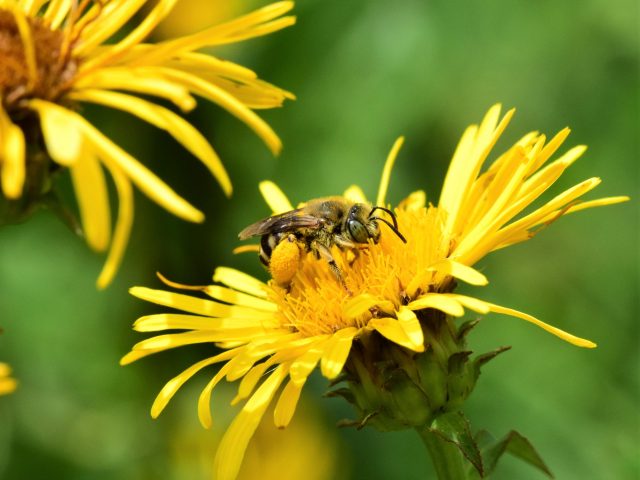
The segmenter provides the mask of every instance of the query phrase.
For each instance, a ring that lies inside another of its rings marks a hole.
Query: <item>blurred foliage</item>
[[[175,457],[179,439],[212,451],[217,435],[198,432],[195,403],[206,374],[199,376],[155,422],[147,414],[154,397],[166,380],[206,355],[210,347],[198,346],[167,352],[122,369],[117,360],[143,336],[129,330],[135,317],[159,310],[129,297],[126,289],[131,285],[159,286],[155,270],[183,283],[205,284],[218,264],[232,266],[266,278],[254,255],[231,255],[240,228],[269,213],[257,190],[258,181],[272,178],[295,202],[337,193],[356,181],[373,197],[386,153],[398,134],[408,137],[392,177],[390,200],[397,201],[414,189],[424,188],[434,203],[459,135],[496,100],[519,109],[498,150],[533,128],[551,134],[568,124],[574,130],[566,145],[589,144],[589,151],[563,176],[558,190],[596,174],[605,180],[593,196],[631,194],[632,202],[569,216],[532,241],[488,256],[479,266],[492,281],[481,296],[524,311],[600,344],[595,351],[577,349],[525,323],[505,317],[489,315],[471,335],[470,344],[478,352],[509,344],[515,348],[488,366],[466,408],[473,425],[501,436],[515,428],[530,439],[558,478],[637,478],[640,473],[640,399],[638,247],[639,71],[638,2],[631,0],[569,2],[506,0],[460,2],[299,0],[297,26],[217,53],[255,69],[262,77],[294,92],[299,100],[264,115],[281,135],[286,149],[275,160],[254,135],[224,112],[202,102],[190,118],[216,144],[234,183],[235,195],[228,201],[203,167],[163,134],[123,114],[88,112],[92,120],[133,154],[148,160],[150,167],[208,215],[205,225],[184,224],[137,194],[137,220],[121,274],[106,292],[95,291],[94,283],[102,261],[49,212],[43,210],[26,223],[0,231],[0,360],[10,362],[21,385],[16,393],[0,400],[0,477],[10,479],[42,478],[87,479],[208,479],[207,471]],[[431,466],[414,431],[382,434],[372,430],[328,430],[325,447],[340,452],[334,467],[342,477],[356,479],[429,478]],[[352,413],[344,402],[319,398],[327,383],[317,377],[303,394],[320,406],[322,423],[329,426]],[[185,27],[195,15],[215,19],[216,2],[182,0],[175,12]],[[516,460],[507,460],[497,468],[494,479],[538,479],[542,475]],[[267,2],[250,1],[224,7],[230,17]],[[224,427],[233,409],[216,399],[214,415]]]

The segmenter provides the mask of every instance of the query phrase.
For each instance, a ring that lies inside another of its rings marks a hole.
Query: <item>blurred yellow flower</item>
[[[227,195],[231,194],[231,184],[222,163],[205,137],[182,117],[171,110],[141,97],[147,95],[170,101],[185,113],[197,106],[193,95],[198,95],[219,105],[248,125],[275,154],[281,150],[281,143],[276,134],[253,110],[280,106],[291,94],[259,79],[253,71],[236,64],[196,51],[200,48],[228,44],[271,33],[293,24],[296,18],[283,15],[293,7],[293,1],[277,2],[238,18],[193,34],[153,44],[142,43],[155,26],[169,14],[177,0],[158,0],[130,31],[120,32],[145,4],[146,0],[71,1],[61,0],[0,0],[0,185],[3,196],[19,210],[27,210],[50,190],[50,175],[60,167],[69,168],[79,206],[81,220],[88,245],[96,251],[110,251],[97,283],[101,289],[110,283],[121,261],[133,221],[132,183],[159,205],[180,218],[195,222],[202,222],[205,216],[85,119],[78,111],[81,103],[87,102],[127,112],[167,132],[205,165],[220,184]],[[113,176],[119,200],[118,216],[112,237],[108,193],[103,167]],[[120,38],[114,44],[104,44],[112,36]]]
[[[399,231],[407,238],[405,245],[397,235],[381,233],[379,243],[371,243],[357,257],[334,246],[333,255],[344,276],[344,284],[337,280],[325,261],[307,253],[287,289],[273,282],[264,283],[237,270],[217,267],[213,280],[223,285],[189,287],[164,280],[169,286],[202,291],[214,301],[187,295],[139,287],[132,288],[130,293],[142,299],[185,312],[158,314],[138,318],[133,327],[138,331],[188,330],[181,333],[168,333],[140,341],[122,360],[122,365],[167,349],[195,343],[214,343],[224,351],[195,364],[167,383],[154,402],[150,415],[157,417],[180,387],[199,370],[216,363],[224,363],[199,396],[198,413],[202,425],[211,427],[210,399],[213,388],[224,378],[228,381],[241,380],[233,404],[247,400],[219,445],[215,462],[216,479],[231,480],[238,474],[246,446],[270,403],[284,384],[275,405],[274,424],[286,428],[293,415],[302,389],[310,373],[319,365],[321,374],[331,380],[346,372],[357,376],[381,358],[366,352],[375,331],[390,345],[397,345],[392,356],[401,363],[418,357],[427,345],[436,351],[449,348],[432,335],[433,329],[425,323],[427,311],[460,318],[467,309],[483,314],[493,312],[522,318],[577,346],[591,348],[596,345],[545,323],[525,313],[469,296],[453,293],[456,280],[480,287],[489,283],[485,276],[471,266],[490,252],[526,240],[560,216],[587,208],[625,201],[626,196],[580,201],[581,197],[600,183],[598,178],[590,178],[569,189],[527,214],[521,213],[540,197],[586,149],[580,146],[571,149],[552,162],[547,162],[570,133],[566,128],[547,142],[545,136],[534,132],[524,136],[481,173],[482,166],[513,114],[513,109],[500,119],[500,105],[491,108],[479,126],[473,125],[465,131],[450,164],[438,206],[427,205],[424,191],[413,192],[394,209]],[[265,181],[260,187],[275,215],[294,208],[276,185]],[[403,138],[395,143],[384,168],[375,205],[384,207],[391,170]],[[343,195],[349,202],[367,202],[359,186],[352,186]],[[426,421],[435,410],[444,410],[449,400],[449,393],[442,408],[433,405],[418,421]],[[389,422],[387,429],[416,426],[410,418],[399,427]],[[458,360],[467,358],[470,352],[458,349]],[[470,392],[465,384],[461,399]]]
[[[247,449],[244,461],[238,475],[238,480],[300,480],[335,480],[348,477],[339,464],[340,450],[340,442],[334,430],[326,423],[315,405],[309,402],[301,402],[296,421],[287,430],[277,429],[271,421],[265,417],[257,427],[253,440]],[[226,418],[214,424],[212,431],[199,429],[190,422],[178,422],[170,436],[171,448],[170,452],[171,478],[211,478],[211,459],[224,432],[223,424]],[[231,388],[226,389],[221,384],[219,393],[224,399]]]
[[[0,362],[0,395],[8,394],[14,391],[17,387],[17,383],[15,379],[11,377],[11,368],[5,363]]]

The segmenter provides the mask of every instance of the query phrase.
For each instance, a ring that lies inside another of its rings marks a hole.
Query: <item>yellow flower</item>
[[[11,368],[5,363],[0,362],[0,395],[8,394],[14,391],[17,387],[17,383],[15,379],[11,377]]]
[[[293,24],[296,18],[282,15],[292,8],[293,2],[277,2],[241,17],[193,34],[153,44],[143,43],[155,26],[168,15],[177,0],[158,0],[131,31],[119,32],[147,2],[143,0],[68,1],[64,0],[0,0],[0,190],[7,201],[5,216],[23,217],[50,190],[50,175],[61,167],[69,168],[79,206],[86,241],[91,248],[100,252],[109,249],[108,258],[96,284],[103,289],[111,281],[122,258],[133,220],[132,184],[169,212],[187,221],[202,222],[205,216],[176,193],[144,166],[103,134],[78,112],[81,103],[87,102],[127,112],[167,132],[205,165],[218,181],[227,195],[231,194],[231,184],[222,163],[205,137],[180,115],[141,96],[150,96],[169,101],[186,113],[196,106],[194,94],[217,104],[244,122],[277,154],[282,147],[276,133],[252,110],[280,106],[291,94],[261,80],[248,68],[196,51],[204,47],[229,44],[270,33]],[[103,167],[113,176],[119,200],[119,209],[113,237],[107,187]],[[104,44],[112,36],[120,38],[114,44]]]
[[[307,480],[333,480],[339,477],[339,454],[341,445],[335,431],[323,421],[323,417],[313,403],[302,400],[300,408],[295,421],[285,430],[277,429],[267,416],[262,419],[248,448],[237,480]],[[211,478],[211,457],[224,432],[224,427],[219,424],[214,425],[213,430],[204,430],[189,422],[177,422],[171,433],[170,440],[169,462],[172,472],[167,478]],[[220,385],[218,395],[230,399],[231,385]],[[340,478],[348,478],[344,474]]]
[[[138,298],[186,312],[151,315],[138,319],[133,327],[138,331],[187,330],[180,333],[168,333],[140,341],[122,360],[122,365],[167,349],[195,343],[214,343],[224,351],[193,365],[167,383],[154,402],[150,415],[157,417],[183,383],[200,370],[216,363],[224,363],[199,396],[198,411],[201,424],[211,427],[210,399],[213,388],[222,380],[241,380],[233,404],[247,400],[222,439],[215,460],[216,479],[231,479],[236,476],[246,447],[263,414],[284,384],[275,404],[274,421],[277,427],[288,426],[307,378],[318,365],[323,376],[332,380],[343,374],[358,376],[360,390],[367,390],[366,375],[359,374],[382,360],[405,364],[448,349],[447,343],[458,342],[463,335],[444,334],[427,321],[434,311],[436,319],[463,316],[465,308],[483,314],[494,312],[522,318],[575,345],[590,348],[596,345],[545,323],[528,314],[469,296],[453,293],[456,280],[476,286],[487,285],[487,278],[471,266],[489,252],[526,240],[560,216],[586,208],[626,201],[626,196],[581,202],[580,198],[600,182],[593,177],[560,194],[530,213],[523,214],[586,149],[574,147],[554,161],[548,161],[570,132],[565,128],[548,142],[543,134],[528,133],[481,173],[482,166],[512,116],[511,110],[500,121],[500,105],[491,108],[480,125],[467,128],[452,159],[438,206],[426,205],[424,191],[413,192],[394,209],[399,229],[406,238],[406,245],[396,235],[384,233],[357,256],[336,249],[332,252],[344,275],[345,289],[328,267],[326,261],[308,253],[287,288],[281,288],[273,281],[265,283],[231,268],[216,268],[213,280],[223,285],[189,287],[166,281],[172,287],[200,290],[214,300],[166,291],[135,287],[130,292]],[[386,405],[392,405],[394,419],[374,420],[385,430],[426,424],[436,410],[442,411],[463,400],[474,385],[478,364],[460,372],[465,379],[455,399],[449,398],[452,391],[417,415],[414,406],[425,402],[421,395],[429,385],[414,390],[412,382],[401,384],[405,397],[400,403],[394,398],[371,409],[376,414]],[[292,205],[275,185],[265,181],[260,188],[274,214],[293,209]],[[375,205],[384,206],[392,166],[403,140],[397,140],[385,164]],[[355,185],[343,194],[348,200],[365,203],[363,192]],[[462,365],[470,353],[458,347],[456,361]],[[389,354],[381,353],[385,345],[396,345]],[[448,353],[444,360],[453,368]]]

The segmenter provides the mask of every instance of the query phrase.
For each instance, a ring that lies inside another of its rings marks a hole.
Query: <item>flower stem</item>
[[[428,451],[439,480],[463,480],[469,478],[468,471],[465,460],[459,448],[453,443],[446,440],[426,427],[416,429]]]

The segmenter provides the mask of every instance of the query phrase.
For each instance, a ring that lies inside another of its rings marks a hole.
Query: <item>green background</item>
[[[299,24],[276,34],[216,51],[257,71],[265,79],[294,92],[299,99],[281,109],[262,113],[280,135],[286,148],[275,159],[249,130],[224,111],[203,101],[188,118],[213,142],[229,171],[236,191],[229,201],[199,163],[166,136],[121,113],[88,108],[86,116],[208,215],[205,225],[190,225],[171,216],[137,192],[135,229],[121,271],[107,291],[97,292],[93,285],[103,262],[48,211],[39,212],[23,225],[2,228],[0,238],[0,361],[10,362],[21,385],[15,394],[0,398],[0,477],[11,479],[209,479],[189,453],[176,454],[182,436],[201,436],[196,416],[197,394],[209,377],[206,373],[191,381],[157,421],[151,421],[147,410],[164,382],[211,351],[203,345],[162,353],[122,369],[117,360],[145,336],[131,331],[131,323],[142,314],[162,311],[126,294],[131,285],[159,287],[156,270],[181,283],[206,284],[217,265],[233,266],[267,279],[253,255],[231,256],[238,230],[269,213],[256,187],[263,178],[275,180],[294,202],[337,193],[356,182],[373,198],[386,154],[398,134],[407,137],[393,173],[389,199],[394,203],[413,190],[424,189],[435,203],[452,153],[465,126],[478,121],[495,101],[519,110],[497,147],[500,152],[530,129],[552,134],[567,125],[574,131],[561,151],[578,144],[589,144],[589,150],[558,182],[556,193],[594,175],[604,181],[588,198],[625,194],[634,197],[630,203],[584,212],[563,219],[530,242],[492,254],[477,265],[492,281],[487,287],[466,289],[470,294],[521,310],[599,344],[596,350],[577,349],[520,320],[490,314],[471,335],[470,344],[477,353],[508,344],[514,348],[488,365],[465,409],[475,429],[486,428],[499,437],[514,428],[530,438],[558,479],[640,478],[639,403],[638,172],[639,151],[638,2],[631,0],[587,0],[580,2],[497,0],[464,2],[301,0],[295,9]],[[411,431],[391,434],[331,428],[336,421],[353,413],[341,400],[320,398],[327,384],[318,374],[305,393],[334,437],[323,447],[337,452],[336,477],[356,479],[432,479],[431,467],[417,436]],[[496,479],[536,479],[544,476],[519,461],[507,457],[494,474]],[[216,411],[223,426],[234,411],[220,401]],[[240,2],[241,13],[265,3]],[[61,191],[68,187],[68,179],[61,178]]]

